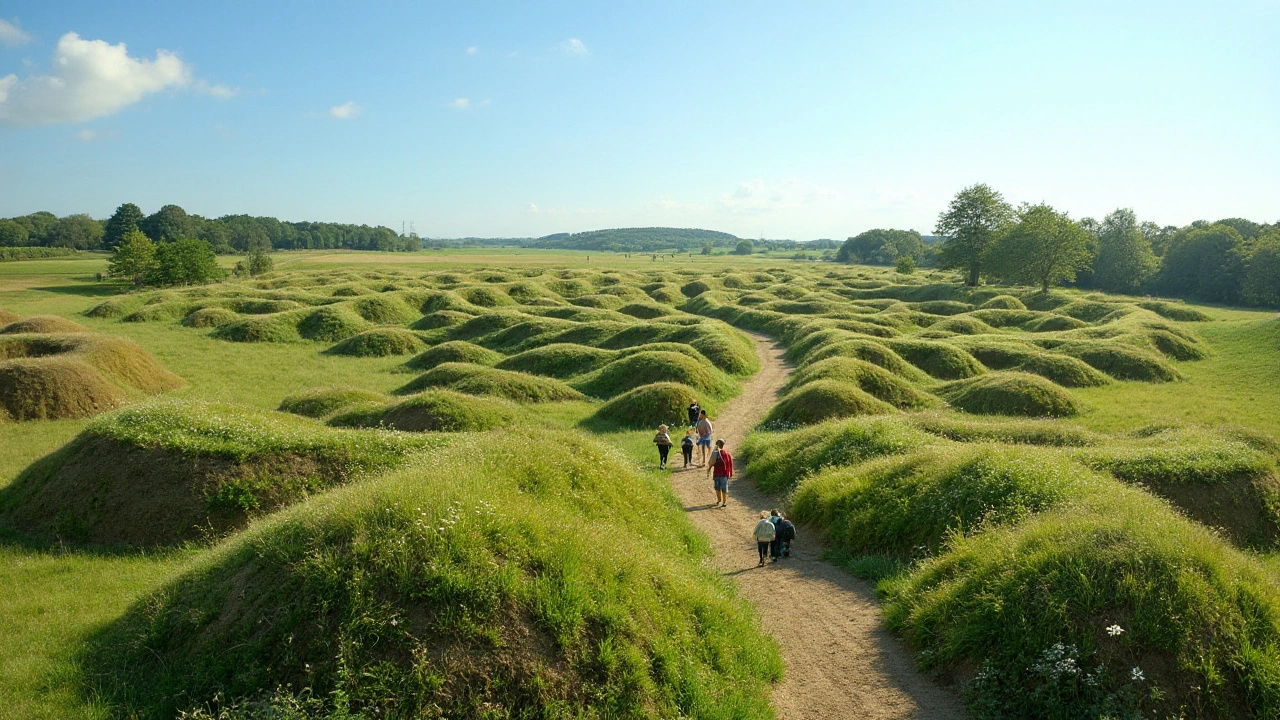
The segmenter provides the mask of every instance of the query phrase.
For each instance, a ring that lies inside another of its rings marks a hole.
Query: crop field
[[[712,552],[650,456],[657,424],[679,426],[694,399],[715,415],[761,367],[752,334],[783,346],[790,368],[779,398],[739,450],[745,473],[823,541],[830,559],[877,586],[888,625],[926,670],[960,693],[971,717],[1280,717],[1280,440],[1280,321],[1271,313],[1066,290],[961,285],[955,275],[781,259],[487,249],[470,251],[283,253],[270,274],[195,287],[135,291],[96,279],[106,260],[84,256],[0,263],[0,583],[0,718],[478,717],[774,717],[768,698],[784,667],[757,609],[707,562]]]

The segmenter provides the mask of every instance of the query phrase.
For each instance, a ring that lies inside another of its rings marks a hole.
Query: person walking
[[[699,419],[701,411],[699,403],[696,400],[688,407],[687,411],[690,427],[694,427],[697,423]]]
[[[694,444],[693,430],[688,428],[681,442],[681,448],[685,469],[689,468],[692,463]]]
[[[796,529],[793,523],[779,512],[774,522],[777,532],[778,553],[775,555],[775,559],[785,557],[790,557],[791,553],[791,544],[796,536]]]
[[[667,425],[664,424],[659,426],[657,433],[653,441],[657,446],[659,452],[660,462],[660,469],[665,469],[667,464],[668,456],[671,447],[673,443],[669,434]]]
[[[764,566],[770,549],[771,543],[776,539],[776,527],[770,520],[770,515],[768,511],[760,511],[760,519],[754,528],[753,535],[757,543],[759,558],[758,568]]]
[[[727,507],[728,491],[728,483],[733,474],[733,460],[731,455],[724,447],[724,440],[719,438],[716,442],[716,449],[712,453],[711,462],[707,473],[712,476],[717,502],[713,507],[723,508]]]
[[[713,427],[707,415],[706,411],[700,409],[698,421],[695,426],[697,437],[696,445],[700,448],[700,460],[699,467],[704,467],[707,463],[707,457],[711,450]]]

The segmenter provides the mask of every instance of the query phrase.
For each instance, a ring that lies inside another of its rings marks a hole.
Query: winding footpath
[[[714,495],[704,467],[672,473],[672,483],[694,525],[707,534],[715,551],[714,564],[724,575],[736,581],[741,593],[759,610],[764,628],[778,641],[786,668],[783,680],[775,687],[774,702],[780,718],[827,720],[858,718],[964,718],[958,697],[917,672],[912,654],[883,628],[880,608],[871,585],[820,559],[821,551],[814,533],[801,525],[791,558],[757,569],[758,558],[751,532],[761,511],[780,506],[781,498],[764,493],[748,478],[740,477],[731,482],[729,507],[713,509]],[[725,406],[714,420],[716,438],[722,438],[734,454],[748,431],[766,415],[790,373],[781,348],[763,336],[752,335],[763,369],[744,383],[743,393]]]

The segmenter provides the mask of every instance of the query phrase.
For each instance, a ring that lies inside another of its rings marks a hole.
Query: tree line
[[[1280,223],[1266,224],[1238,218],[1197,222],[1181,227],[1139,221],[1132,209],[1119,208],[1100,220],[1088,217],[1076,220],[1046,204],[1025,204],[1015,208],[987,184],[978,184],[962,189],[939,216],[935,230],[941,242],[928,243],[915,231],[874,229],[846,240],[837,255],[837,261],[873,264],[894,264],[901,258],[910,258],[917,263],[962,271],[967,285],[975,286],[984,279],[1039,286],[1045,292],[1053,285],[1068,284],[1126,294],[1155,294],[1210,302],[1280,307]]]
[[[134,203],[124,203],[106,220],[97,220],[83,213],[60,217],[45,211],[0,220],[0,247],[56,247],[83,250],[114,250],[129,231],[138,230],[156,243],[190,240],[204,241],[217,254],[247,253],[255,250],[340,249],[386,251],[415,251],[422,248],[417,234],[401,235],[387,227],[336,223],[304,222],[285,222],[272,217],[254,217],[246,215],[228,215],[212,219],[188,213],[178,205],[166,205],[148,216]]]

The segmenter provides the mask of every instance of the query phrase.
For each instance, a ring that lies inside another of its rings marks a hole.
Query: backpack
[[[778,539],[787,542],[794,540],[796,533],[795,527],[789,520],[782,518],[776,523]]]

